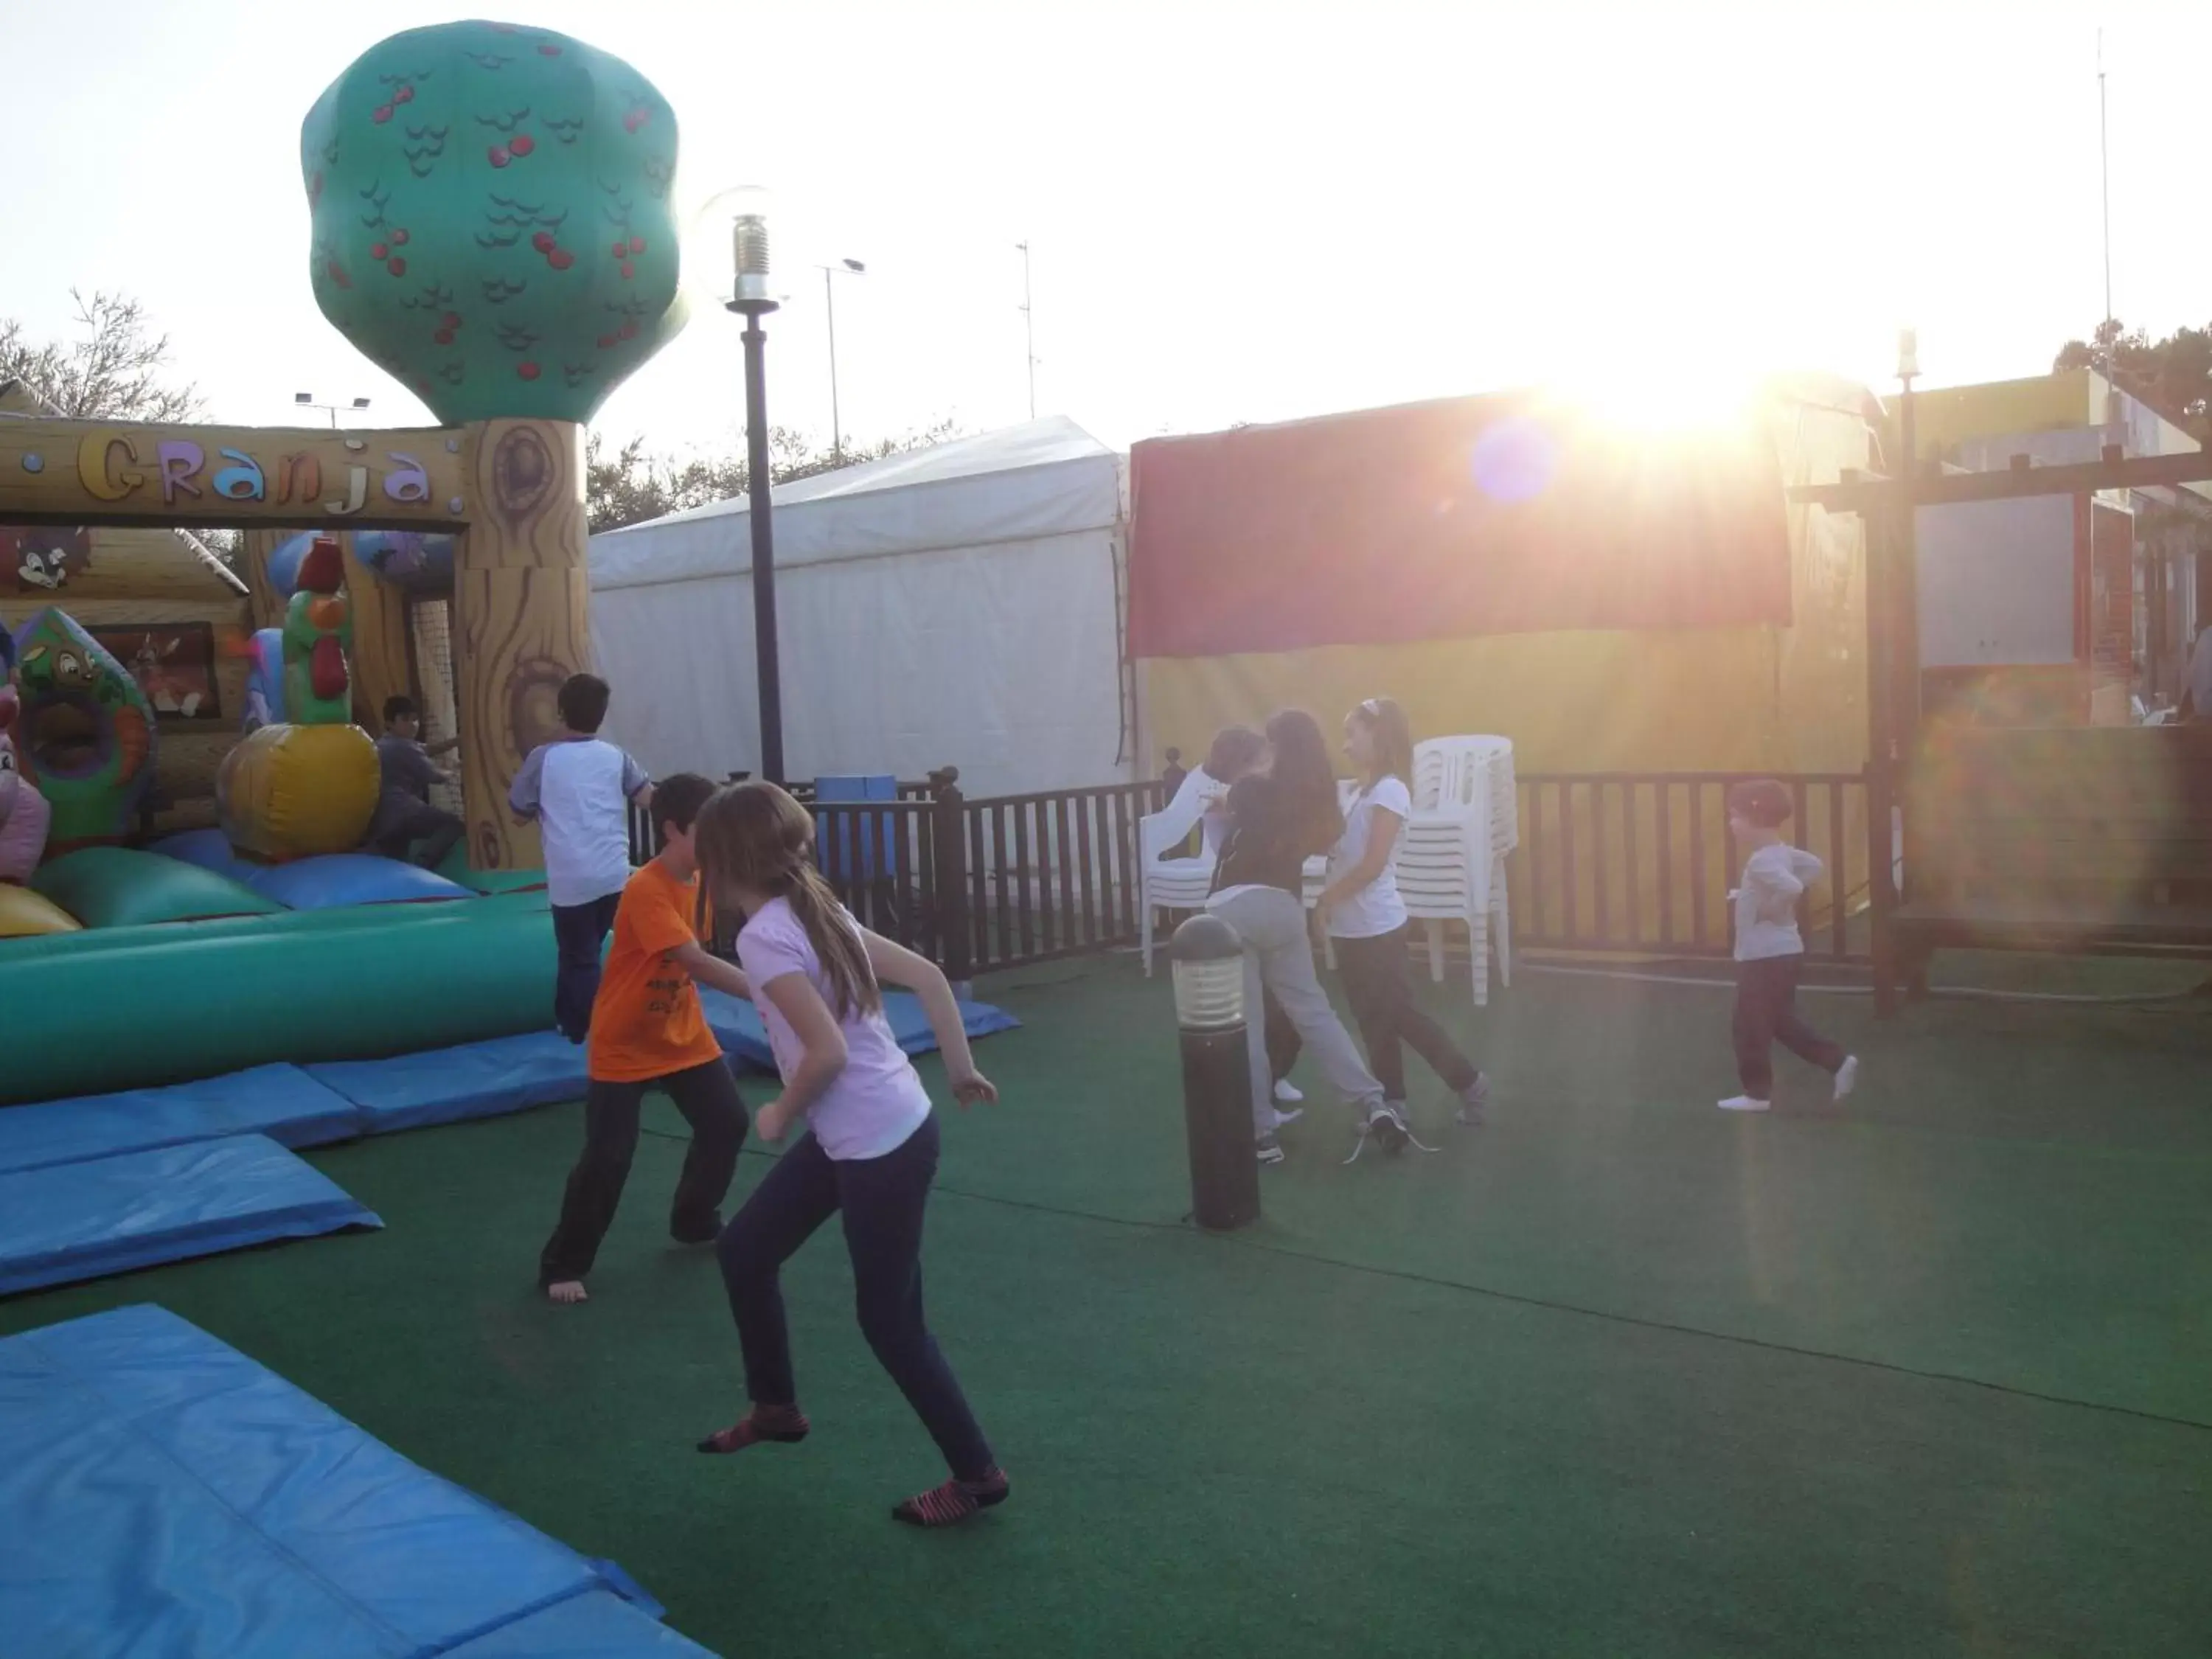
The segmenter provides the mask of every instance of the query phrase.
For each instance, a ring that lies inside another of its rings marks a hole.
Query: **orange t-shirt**
[[[592,1014],[586,1059],[589,1078],[605,1082],[634,1082],[654,1079],[719,1059],[722,1051],[707,1022],[692,975],[674,960],[675,951],[700,940],[694,921],[698,899],[696,880],[678,881],[657,858],[633,874],[622,891],[612,932],[612,943]]]

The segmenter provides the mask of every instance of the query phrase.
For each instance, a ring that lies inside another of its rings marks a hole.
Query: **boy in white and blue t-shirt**
[[[539,823],[558,957],[555,1000],[556,1024],[572,1043],[585,1042],[599,981],[603,951],[623,890],[631,874],[627,804],[649,805],[653,789],[645,771],[624,750],[597,737],[611,699],[610,686],[597,676],[577,673],[564,682],[556,699],[564,734],[532,750],[511,786],[508,802],[518,816]]]

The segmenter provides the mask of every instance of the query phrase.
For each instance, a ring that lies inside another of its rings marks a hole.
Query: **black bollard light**
[[[1244,951],[1237,932],[1216,915],[1200,914],[1179,926],[1170,945],[1180,1042],[1194,1221],[1203,1229],[1229,1231],[1255,1221],[1261,1212],[1244,998]]]

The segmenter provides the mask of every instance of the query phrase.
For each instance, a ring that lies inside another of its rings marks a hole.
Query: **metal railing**
[[[957,769],[945,769],[921,784],[901,783],[897,800],[821,802],[794,790],[816,817],[816,860],[841,900],[864,926],[937,961],[952,979],[1136,943],[1138,936],[1137,822],[1162,802],[1157,782],[1130,783],[970,800],[957,787]],[[631,859],[641,865],[659,850],[647,811],[631,808]]]
[[[1823,860],[1826,880],[1800,905],[1808,956],[1835,961],[1864,961],[1869,949],[1862,909],[1867,887],[1866,782],[1860,774],[1520,774],[1516,779],[1521,848],[1508,866],[1513,941],[1519,948],[1684,957],[1727,957],[1733,953],[1733,908],[1728,899],[1741,868],[1727,827],[1727,794],[1738,783],[1771,777],[1790,790],[1795,807],[1788,836]]]
[[[1861,774],[1521,774],[1516,780],[1519,850],[1506,862],[1513,943],[1517,949],[1680,957],[1725,957],[1733,953],[1732,890],[1741,865],[1726,828],[1729,788],[1754,778],[1776,778],[1792,793],[1791,841],[1822,859],[1827,875],[1800,908],[1809,954],[1820,960],[1857,963],[1868,958],[1868,792]],[[955,979],[1136,944],[1139,935],[1138,820],[1164,805],[1165,787],[1157,781],[969,799],[949,767],[921,783],[901,783],[897,800],[821,802],[797,791],[816,817],[816,859],[842,901],[865,926],[936,961]],[[647,814],[632,810],[633,861],[642,862],[657,850]]]

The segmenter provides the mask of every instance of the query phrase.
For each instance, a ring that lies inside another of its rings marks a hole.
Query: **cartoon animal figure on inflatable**
[[[273,864],[358,848],[373,817],[381,787],[375,746],[366,732],[350,723],[352,688],[345,653],[351,639],[350,608],[342,591],[344,565],[335,538],[317,537],[301,560],[282,634],[282,712],[290,718],[252,729],[225,758],[216,779],[218,812],[226,836],[241,854]]]
[[[131,833],[138,808],[155,776],[156,736],[152,710],[142,690],[124,666],[67,614],[52,608],[34,614],[14,636],[21,703],[15,719],[15,758],[20,778],[40,792],[51,810],[49,851],[57,854],[87,845],[121,842]]]

